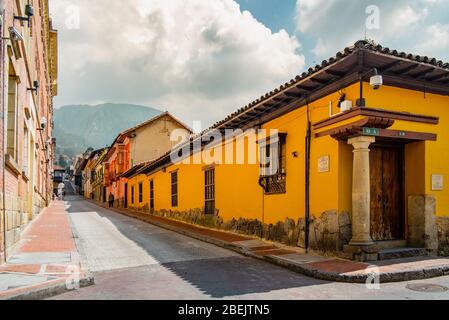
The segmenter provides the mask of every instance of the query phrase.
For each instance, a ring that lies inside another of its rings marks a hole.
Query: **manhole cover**
[[[420,292],[434,293],[438,293],[445,292],[449,290],[449,288],[440,285],[432,284],[411,284],[407,285],[407,287],[409,290]]]

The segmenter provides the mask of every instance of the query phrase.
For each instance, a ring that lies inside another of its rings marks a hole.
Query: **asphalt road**
[[[399,299],[449,299],[449,292],[417,292],[406,288],[410,284],[435,284],[449,287],[449,277],[405,283],[381,284],[379,290],[369,290],[365,285],[337,283],[316,280],[264,262],[241,256],[233,252],[133,219],[99,207],[78,197],[66,196],[67,207],[75,233],[78,237],[82,253],[90,268],[94,272],[96,285],[55,297],[52,299],[218,299]]]

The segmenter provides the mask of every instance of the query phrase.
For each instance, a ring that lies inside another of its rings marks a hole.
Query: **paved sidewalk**
[[[16,251],[8,260],[7,264],[0,266],[0,300],[11,299],[40,299],[88,285],[93,283],[93,279],[89,272],[80,258],[65,207],[65,203],[61,201],[55,201],[38,216],[28,227],[24,233]]]
[[[304,249],[288,247],[237,234],[205,228],[165,218],[153,216],[136,211],[112,208],[112,210],[143,221],[222,247],[233,250],[241,254],[266,261],[318,279],[332,281],[354,283],[365,283],[371,280],[378,280],[383,283],[426,279],[449,275],[449,259],[436,257],[417,257],[373,262],[369,264],[311,254],[305,254]],[[91,201],[93,203],[100,206],[107,206]]]

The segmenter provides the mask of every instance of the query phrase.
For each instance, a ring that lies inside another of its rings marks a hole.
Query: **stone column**
[[[354,148],[353,155],[353,175],[352,198],[352,239],[349,246],[369,246],[374,244],[370,234],[370,168],[369,145],[375,142],[375,137],[361,136],[348,139],[348,144],[352,144]]]

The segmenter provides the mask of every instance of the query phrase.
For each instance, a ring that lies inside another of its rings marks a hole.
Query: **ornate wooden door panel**
[[[395,146],[378,147],[376,146],[371,149],[370,156],[371,197],[371,235],[374,241],[393,240],[403,239],[404,235],[403,188],[403,148]]]

